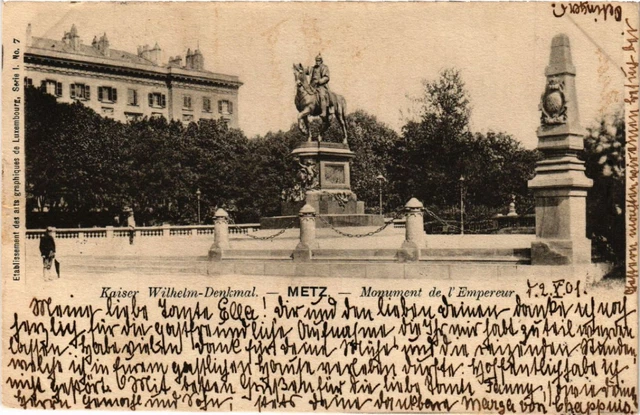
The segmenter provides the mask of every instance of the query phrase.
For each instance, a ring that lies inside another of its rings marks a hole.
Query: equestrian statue
[[[318,136],[318,142],[322,141],[323,135],[328,129],[330,125],[330,116],[333,115],[337,120],[343,135],[343,144],[348,144],[347,139],[347,133],[345,113],[346,113],[346,100],[342,96],[330,91],[328,87],[329,77],[329,68],[324,64],[321,55],[316,56],[316,64],[311,68],[304,69],[302,64],[293,65],[297,91],[295,98],[295,104],[298,111],[298,126],[301,131],[306,134],[309,142],[312,142],[312,135],[309,126],[309,116],[319,117],[322,122]],[[310,80],[306,79],[310,74]]]

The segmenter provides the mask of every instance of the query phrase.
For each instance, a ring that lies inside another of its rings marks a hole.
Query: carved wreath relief
[[[567,110],[566,99],[564,93],[564,81],[557,79],[559,78],[551,77],[548,81],[544,94],[542,96],[542,101],[540,105],[540,109],[542,112],[541,119],[542,125],[556,125],[565,124],[567,121]]]
[[[336,193],[332,194],[333,199],[336,201],[339,207],[344,209],[352,196],[348,193],[346,192],[342,192],[340,193]]]

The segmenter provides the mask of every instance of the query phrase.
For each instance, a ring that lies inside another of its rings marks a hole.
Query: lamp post
[[[461,175],[459,180],[460,182],[460,209],[461,213],[460,222],[460,234],[464,236],[464,216],[465,212],[464,201],[464,183],[465,179],[463,175]]]
[[[200,204],[201,192],[199,188],[198,188],[196,192],[197,200],[197,222],[199,226],[201,222],[201,215]]]
[[[386,178],[382,175],[381,174],[376,177],[379,183],[379,213],[382,217],[383,213],[383,205],[382,192],[382,188],[383,182],[386,182]]]

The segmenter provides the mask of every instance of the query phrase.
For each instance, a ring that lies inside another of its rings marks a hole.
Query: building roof
[[[110,48],[109,56],[106,56],[98,49],[90,45],[81,44],[75,49],[71,46],[60,40],[48,39],[47,38],[33,37],[30,47],[34,48],[71,54],[98,58],[117,61],[124,63],[131,63],[143,65],[156,66],[153,62],[149,60],[132,53]]]
[[[200,70],[183,67],[173,67],[168,64],[157,65],[150,60],[136,54],[120,50],[109,48],[109,53],[106,55],[97,47],[80,43],[75,48],[70,44],[62,40],[57,40],[39,37],[32,37],[24,59],[32,60],[31,56],[48,59],[69,61],[84,65],[97,65],[104,68],[119,68],[166,76],[169,75],[225,85],[236,88],[240,87],[243,83],[239,80],[238,76],[217,73],[202,69]],[[156,44],[153,49],[159,48]]]

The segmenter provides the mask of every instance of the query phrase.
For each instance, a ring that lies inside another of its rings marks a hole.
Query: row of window
[[[225,100],[220,100],[222,101],[218,101],[218,112],[222,114],[233,114],[233,102]],[[212,106],[210,97],[202,97],[202,112],[212,112]],[[193,110],[192,97],[188,95],[183,95],[183,109],[188,110]]]
[[[78,83],[70,84],[70,97],[77,100],[86,101],[91,100],[91,89],[89,85]],[[98,101],[108,103],[116,103],[118,100],[117,88],[106,86],[98,86]],[[62,83],[54,80],[43,80],[41,83],[41,89],[49,94],[60,97],[62,96]],[[148,93],[148,106],[154,108],[166,108],[166,95],[161,93]],[[233,114],[233,102],[226,100],[218,101],[218,112],[222,114]],[[127,89],[127,105],[136,106],[140,105],[138,93],[137,89]],[[202,97],[202,112],[212,112],[212,101],[210,97]],[[183,109],[188,110],[193,110],[193,103],[191,95],[183,95]],[[33,86],[33,82],[31,78],[25,78],[25,86]]]
[[[136,121],[141,120],[145,115],[141,113],[125,112],[125,117],[127,121]],[[195,121],[194,114],[182,114],[182,122],[191,122]],[[113,109],[104,107],[102,110],[103,115],[113,117]],[[164,115],[159,112],[154,112],[151,114],[151,118],[160,117]],[[220,120],[225,123],[229,122],[228,118],[221,117]],[[202,120],[212,119],[210,118],[198,118]]]

